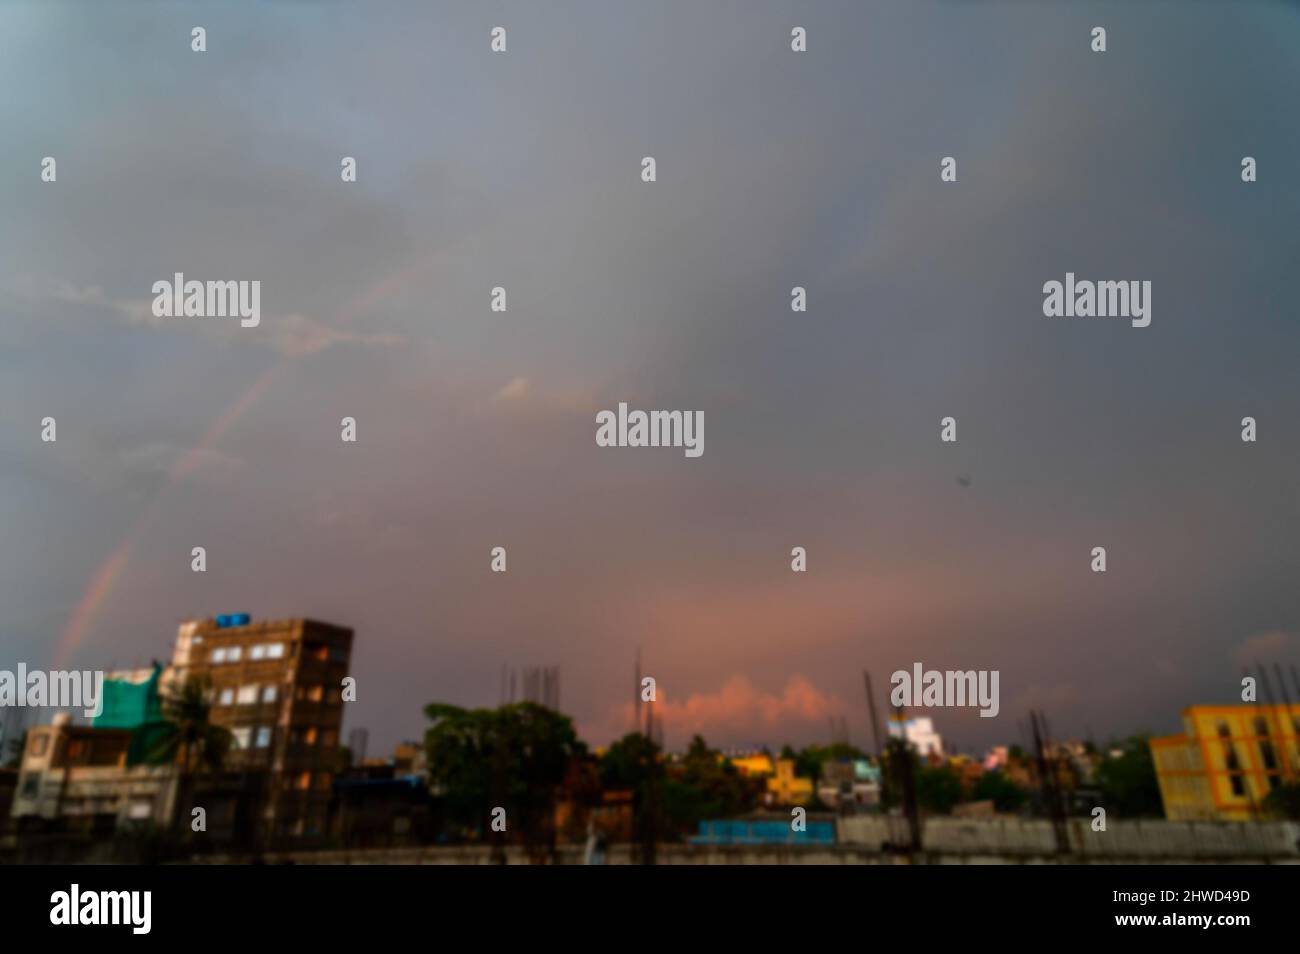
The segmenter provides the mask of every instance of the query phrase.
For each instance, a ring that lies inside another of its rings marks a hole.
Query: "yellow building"
[[[1271,790],[1282,784],[1300,782],[1300,705],[1239,704],[1222,706],[1193,706],[1183,711],[1184,734],[1152,738],[1150,746],[1167,819],[1173,820],[1249,820],[1260,817],[1261,803]]]
[[[768,794],[773,802],[780,805],[807,805],[813,798],[814,787],[812,779],[795,775],[795,761],[791,759],[779,759],[776,764],[776,775],[767,781]]]
[[[773,761],[768,754],[760,752],[744,756],[732,757],[728,759],[740,774],[748,776],[761,776],[772,775],[774,771]]]

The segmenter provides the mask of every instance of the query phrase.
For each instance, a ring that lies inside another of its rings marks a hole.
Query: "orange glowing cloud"
[[[696,733],[742,732],[801,724],[823,725],[829,716],[842,714],[846,707],[836,696],[823,693],[806,676],[795,674],[790,676],[782,690],[777,693],[765,692],[754,685],[745,675],[732,675],[718,690],[692,694],[678,703],[660,689],[654,706],[654,716],[670,733],[688,735]],[[631,706],[624,706],[623,722],[631,722]]]

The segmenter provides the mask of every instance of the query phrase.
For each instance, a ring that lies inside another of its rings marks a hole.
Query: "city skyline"
[[[1010,3],[863,8],[845,1],[800,10],[814,56],[789,55],[789,5],[613,11],[575,2],[566,18],[510,3],[511,51],[493,60],[486,45],[494,14],[396,4],[400,18],[343,6],[316,23],[274,7],[202,10],[211,49],[196,60],[186,43],[193,12],[9,4],[0,11],[0,81],[40,95],[5,97],[0,193],[0,600],[6,608],[0,665],[104,667],[167,659],[179,620],[228,612],[331,620],[355,629],[358,694],[342,724],[367,729],[376,752],[422,732],[425,703],[494,704],[501,666],[559,665],[564,707],[593,745],[627,732],[635,656],[657,681],[667,744],[680,749],[697,730],[715,745],[819,741],[834,717],[866,748],[869,724],[860,681],[910,667],[1001,671],[1002,713],[926,711],[964,749],[1016,741],[1016,718],[1043,708],[1060,737],[1174,731],[1182,707],[1239,699],[1242,668],[1300,659],[1295,488],[1300,477],[1300,403],[1294,367],[1298,128],[1285,90],[1300,86],[1300,14],[1283,4],[1239,5],[1230,21],[1209,8],[1107,7],[1112,48],[1099,60],[1084,40],[1098,12]],[[1044,317],[1042,284],[1069,274],[1152,282],[1151,325]],[[260,325],[153,318],[151,286],[174,275],[261,282]],[[598,447],[596,414],[620,405],[700,410],[708,419],[707,453]],[[1240,181],[1243,155],[1259,158],[1259,182]],[[40,181],[41,157],[58,157],[58,183]],[[808,288],[808,312],[790,312],[793,285]],[[957,182],[939,181],[943,156],[959,159]],[[658,158],[658,182],[640,182],[644,155]],[[1108,548],[1108,572],[1089,571],[1093,547]],[[357,182],[339,181],[343,156],[358,158]],[[941,418],[957,418],[957,443],[940,442]],[[508,548],[509,572],[490,572],[495,546]],[[489,310],[494,286],[509,289],[508,311]],[[357,419],[357,443],[338,440],[343,417]],[[794,546],[807,548],[808,572],[790,572]],[[58,442],[39,440],[45,416],[58,419]],[[207,572],[191,572],[192,547],[207,548]],[[1259,420],[1255,444],[1239,439],[1246,415]]]

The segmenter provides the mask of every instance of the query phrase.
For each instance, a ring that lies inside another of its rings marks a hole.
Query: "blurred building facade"
[[[770,804],[780,805],[805,806],[811,802],[814,794],[814,786],[813,779],[796,775],[796,762],[792,759],[777,759],[775,775],[767,779],[768,800]]]
[[[767,752],[759,751],[736,753],[725,757],[735,767],[740,774],[753,777],[764,777],[773,775],[776,771],[772,757]]]
[[[817,795],[821,802],[831,808],[844,813],[879,807],[881,794],[881,773],[879,767],[872,764],[865,759],[842,760],[823,763],[822,773],[816,784]]]
[[[1149,743],[1167,819],[1180,821],[1209,820],[1247,821],[1260,817],[1261,803],[1277,787],[1300,780],[1300,704],[1241,704],[1220,706],[1193,706],[1183,711],[1184,733],[1152,738]]]
[[[269,844],[326,834],[339,758],[343,680],[348,671],[353,635],[350,629],[307,619],[255,622],[243,614],[187,621],[179,627],[171,665],[109,674],[104,683],[104,707],[91,726],[74,724],[68,714],[58,714],[51,724],[29,727],[18,763],[10,815],[16,835],[99,837],[151,825],[164,830],[189,829],[190,812],[177,801],[184,790],[204,809],[207,841],[236,840]],[[230,730],[233,745],[220,771],[183,774],[178,763],[164,759],[158,743],[168,734],[164,700],[191,678],[207,687],[210,723]]]
[[[211,721],[230,730],[234,740],[227,767],[233,770],[266,772],[268,788],[261,819],[270,840],[323,835],[326,831],[334,776],[340,767],[338,754],[343,710],[343,680],[348,674],[354,633],[348,628],[304,618],[254,622],[243,614],[183,622],[179,629],[170,676],[179,685],[192,678],[210,687],[212,695]]]
[[[932,718],[926,717],[916,717],[901,719],[891,715],[888,724],[889,736],[902,739],[912,746],[921,758],[942,758],[944,754],[943,739],[935,729]]]

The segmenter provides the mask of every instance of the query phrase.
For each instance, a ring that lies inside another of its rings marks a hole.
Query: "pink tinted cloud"
[[[1267,664],[1271,662],[1288,660],[1300,652],[1300,638],[1293,633],[1280,630],[1273,630],[1254,635],[1240,643],[1232,653],[1234,661],[1241,666],[1250,667],[1256,663]]]
[[[754,730],[802,724],[823,725],[828,716],[842,714],[846,707],[836,696],[823,693],[806,677],[800,674],[791,675],[782,689],[775,693],[759,689],[743,674],[729,676],[719,690],[692,693],[681,701],[674,700],[662,687],[658,688],[654,711],[655,716],[673,736],[680,737],[698,733],[703,735],[740,733],[752,737]],[[630,722],[632,717],[630,705],[623,708],[623,722]]]

